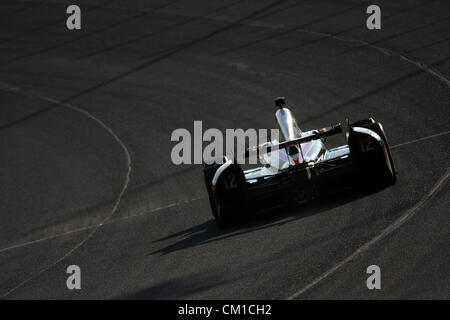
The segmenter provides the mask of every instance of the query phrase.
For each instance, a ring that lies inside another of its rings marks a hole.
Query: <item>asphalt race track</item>
[[[371,1],[215,0],[156,0],[34,1],[1,0],[0,9],[0,297],[8,299],[308,299],[450,299],[449,151],[450,147],[450,5],[448,1],[376,1],[382,10],[382,30],[367,30],[365,10]],[[211,216],[200,165],[174,165],[171,161],[171,132],[177,128],[193,129],[193,120],[202,120],[204,128],[271,128],[275,127],[273,98],[284,94],[301,127],[309,129],[372,116],[384,125],[398,170],[398,182],[386,190],[348,194],[320,203],[271,211],[230,229],[219,229]],[[66,27],[66,7],[75,2],[82,9],[82,30],[69,31]],[[82,290],[67,290],[66,267],[74,264],[81,268]],[[371,265],[381,266],[382,290],[368,290],[366,268]]]

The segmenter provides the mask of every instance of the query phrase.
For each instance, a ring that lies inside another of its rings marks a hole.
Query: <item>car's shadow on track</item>
[[[241,235],[250,233],[273,227],[278,227],[310,216],[319,214],[345,205],[358,199],[366,197],[383,190],[380,188],[369,188],[367,189],[351,189],[327,196],[319,201],[315,201],[299,205],[295,204],[273,207],[272,208],[250,214],[239,223],[231,227],[225,228],[218,227],[214,219],[210,219],[205,222],[184,230],[156,240],[152,243],[159,243],[182,237],[182,239],[148,254],[149,255],[163,255],[190,248],[211,243]]]

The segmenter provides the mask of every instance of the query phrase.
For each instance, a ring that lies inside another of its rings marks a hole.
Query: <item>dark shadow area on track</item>
[[[183,239],[153,252],[147,255],[166,255],[175,252],[241,235],[251,233],[276,226],[277,227],[340,207],[359,199],[367,197],[387,189],[385,188],[375,187],[357,188],[355,187],[325,196],[321,200],[317,200],[303,204],[288,204],[284,206],[278,206],[262,211],[254,212],[243,218],[240,223],[228,228],[219,228],[213,218],[203,223],[173,234],[154,241],[153,243],[165,241],[179,237],[183,237]]]
[[[137,292],[122,296],[117,297],[117,299],[133,300],[134,299],[179,299],[183,297],[187,297],[197,293],[211,289],[215,287],[229,283],[239,279],[235,276],[234,278],[229,276],[225,278],[216,274],[212,271],[208,271],[187,276],[180,277],[170,280],[163,281]]]

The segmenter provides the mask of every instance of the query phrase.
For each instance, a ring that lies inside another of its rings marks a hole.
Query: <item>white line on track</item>
[[[108,222],[112,223],[111,219],[120,204],[121,199],[127,188],[130,180],[131,170],[131,157],[127,148],[120,138],[115,134],[113,130],[100,120],[85,110],[74,106],[67,103],[63,103],[54,99],[44,96],[32,90],[25,90],[21,88],[0,82],[0,90],[33,96],[59,105],[81,113],[92,119],[110,133],[123,149],[127,158],[127,165],[128,169],[125,182],[121,191],[110,214],[100,223],[96,225],[77,229],[59,235],[51,236],[21,244],[16,245],[8,248],[0,249],[0,253],[11,249],[18,248],[46,240],[52,239],[76,232],[93,229],[91,233],[82,241],[76,246],[62,257],[49,266],[34,274],[6,293],[0,296],[4,298],[28,282],[56,265],[74,252],[93,236],[97,229]],[[335,35],[302,29],[295,29],[298,32],[313,34],[329,37],[339,41],[358,42],[378,50],[384,54],[398,57],[403,60],[412,64],[436,77],[445,83],[450,87],[450,81],[445,75],[423,63],[414,60],[392,50],[383,48],[355,38],[340,37]],[[448,131],[431,136],[417,139],[390,147],[394,148],[450,133]],[[171,204],[167,206],[174,206],[178,204]],[[446,178],[448,175],[448,168],[447,173]],[[189,202],[190,200],[184,201]]]
[[[123,150],[126,158],[127,173],[121,190],[118,195],[111,212],[98,224],[93,227],[91,232],[81,241],[64,255],[48,266],[33,274],[5,293],[0,295],[1,298],[4,298],[30,281],[52,268],[72,254],[87,242],[96,232],[101,226],[110,220],[117,210],[120,204],[122,198],[126,191],[130,181],[131,171],[131,156],[129,151],[126,146],[117,134],[108,126],[102,121],[87,111],[72,105],[68,103],[64,103],[55,99],[43,95],[37,92],[10,85],[5,83],[0,83],[0,90],[16,93],[23,95],[36,97],[37,98],[60,106],[82,114],[86,116],[95,122],[108,132],[120,146]],[[39,241],[36,239],[35,243]]]
[[[14,245],[0,249],[0,254],[7,251],[24,247],[45,241],[63,237],[76,233],[81,232],[92,229],[103,224],[108,224],[120,222],[126,220],[133,218],[142,216],[156,212],[176,206],[178,206],[200,200],[206,197],[198,197],[196,198],[190,199],[179,202],[173,203],[163,206],[152,209],[148,211],[126,216],[122,218],[101,223],[87,226],[75,229],[62,233],[57,234],[26,242]],[[403,146],[445,135],[450,134],[450,131],[440,133],[402,143],[394,145],[390,147],[392,149]]]
[[[348,36],[344,36],[300,28],[296,28],[295,32],[312,35],[325,38],[333,39],[339,41],[351,43],[357,43],[371,48],[377,50],[383,54],[396,57],[413,65],[437,78],[448,86],[450,87],[450,81],[447,76],[436,69],[422,62],[417,61],[393,50],[378,46],[366,41]],[[286,25],[277,23],[268,23],[255,19],[257,20],[245,21],[240,21],[239,25],[245,25],[257,28],[262,28],[276,30],[289,28]],[[202,17],[203,18],[215,21],[229,22],[234,22],[232,19],[223,17],[203,16]],[[199,17],[201,16],[195,16],[189,15],[192,17]]]
[[[406,142],[398,144],[395,145],[390,147],[391,149],[406,145],[407,145],[418,142],[426,140],[437,137],[449,134],[450,132],[450,131],[445,131],[447,132],[444,132],[432,135],[425,137],[420,138]]]
[[[450,175],[450,168],[447,168],[444,174],[427,194],[415,205],[403,214],[379,234],[367,242],[349,256],[336,264],[331,268],[315,279],[310,283],[290,296],[287,300],[292,300],[297,298],[313,287],[333,274],[356,257],[369,249],[385,237],[400,227],[413,216],[415,215],[420,208],[431,199],[448,178]]]
[[[332,39],[338,40],[338,41],[358,43],[363,45],[374,49],[379,51],[384,54],[389,56],[393,56],[405,61],[436,77],[450,87],[450,81],[446,75],[422,62],[417,61],[410,58],[402,54],[392,50],[386,48],[371,44],[371,43],[363,40],[351,37],[343,36],[339,36],[331,34],[320,32],[304,29],[296,29],[297,32],[302,33],[325,37]]]
[[[0,254],[4,252],[28,246],[45,241],[50,240],[89,230],[105,225],[116,223],[128,220],[134,218],[144,216],[148,214],[153,213],[167,209],[184,204],[190,203],[202,199],[206,197],[198,197],[195,198],[167,205],[155,208],[145,212],[140,212],[136,214],[129,215],[118,219],[111,220],[104,222],[74,229],[69,231],[57,234],[52,235],[38,239],[18,244],[0,249]]]

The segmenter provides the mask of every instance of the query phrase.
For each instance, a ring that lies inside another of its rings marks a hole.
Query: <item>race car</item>
[[[347,144],[327,149],[326,142],[327,137],[344,133],[340,123],[320,129],[303,132],[299,127],[290,110],[286,108],[284,96],[274,99],[277,110],[275,115],[278,125],[280,135],[279,139],[246,150],[245,157],[256,153],[262,166],[246,170],[234,160],[224,159],[223,163],[205,164],[203,169],[205,183],[212,212],[219,226],[228,226],[234,224],[247,213],[270,206],[294,201],[300,203],[320,198],[324,194],[328,194],[334,191],[353,186],[377,186],[386,187],[395,184],[397,174],[382,124],[370,118],[352,123],[347,119],[348,130],[345,135]]]

